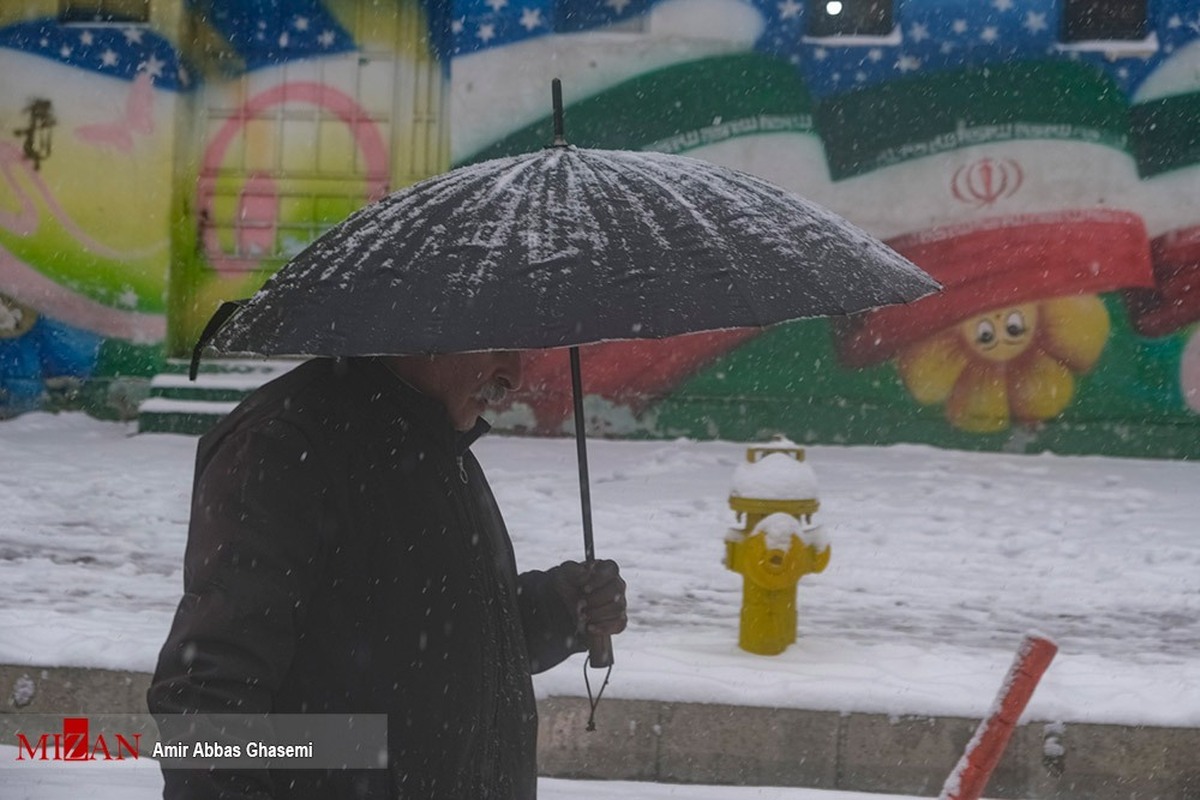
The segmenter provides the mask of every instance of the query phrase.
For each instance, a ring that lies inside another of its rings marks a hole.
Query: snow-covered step
[[[260,386],[293,368],[300,362],[292,360],[244,360],[230,359],[203,361],[194,382],[188,375],[189,362],[180,358],[167,361],[163,372],[152,378],[149,397],[139,405],[138,432],[158,432],[201,434],[213,426],[245,397]]]

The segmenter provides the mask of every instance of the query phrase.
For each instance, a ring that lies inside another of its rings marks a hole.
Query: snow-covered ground
[[[986,712],[1024,632],[1038,630],[1057,640],[1061,651],[1034,696],[1026,719],[1200,726],[1200,463],[956,452],[921,446],[807,448],[819,484],[821,507],[815,518],[834,549],[827,571],[803,578],[799,588],[800,640],[779,657],[754,656],[737,649],[741,577],[722,567],[723,540],[734,519],[726,504],[734,471],[744,460],[745,443],[674,441],[589,442],[598,555],[619,560],[629,585],[630,629],[615,640],[616,664],[607,696],[858,711],[980,717]],[[78,415],[29,414],[0,424],[0,664],[87,666],[151,671],[179,595],[195,438],[160,434],[134,435],[134,427]],[[582,556],[574,446],[570,440],[489,437],[475,445],[510,525],[521,566],[531,569]],[[574,663],[536,678],[539,694],[583,694],[581,673]]]

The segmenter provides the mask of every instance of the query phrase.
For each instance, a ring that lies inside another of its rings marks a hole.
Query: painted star
[[[323,47],[328,47],[332,46],[336,38],[335,34],[330,30],[326,30],[317,36],[317,42]]]
[[[911,27],[909,33],[909,37],[916,43],[922,42],[930,36],[927,24],[915,23]]]
[[[883,57],[883,53],[881,49],[877,48],[871,48],[868,52],[868,58],[873,62],[879,62]]]
[[[155,56],[151,55],[141,66],[141,69],[153,77],[162,77],[163,68],[166,64]]]
[[[290,38],[288,33],[285,31],[280,34],[278,38],[278,43],[279,47],[284,48],[289,47],[290,42]]]
[[[59,51],[60,56],[65,59],[70,57],[73,51],[69,46],[63,45]]]
[[[1002,12],[1010,10],[1013,8],[1013,0],[993,0],[992,4],[995,9]]]
[[[619,15],[623,13],[626,7],[630,4],[631,0],[605,0],[605,6],[613,9],[615,13]]]
[[[465,27],[465,18],[457,18],[451,21],[451,32],[455,34],[461,34]]]
[[[1046,20],[1047,15],[1043,12],[1028,11],[1022,26],[1032,33],[1036,33],[1048,29],[1048,24]]]
[[[142,44],[143,32],[140,28],[125,28],[122,32],[126,40],[130,44]]]
[[[895,67],[901,72],[905,73],[919,69],[921,65],[920,60],[910,55],[906,55],[897,60]]]
[[[309,18],[302,16],[297,16],[293,22],[293,27],[298,31],[306,31],[309,27]]]
[[[94,42],[94,38],[92,32],[86,30],[80,33],[80,43],[86,46],[90,46]]]
[[[528,31],[532,31],[542,24],[541,13],[540,9],[523,8],[519,24]]]
[[[493,12],[498,13],[506,6],[508,5],[508,0],[486,0],[485,4],[491,8]]]
[[[828,56],[828,50],[822,47],[818,47],[813,50],[813,56],[815,60],[820,61],[825,60]]]
[[[476,35],[482,42],[486,43],[495,37],[495,28],[494,24],[488,23],[480,24],[477,30]]]
[[[965,33],[969,27],[965,19],[958,19],[953,22],[951,27],[954,33],[961,34]]]
[[[1182,18],[1177,14],[1173,14],[1168,20],[1167,23],[1167,27],[1171,29],[1176,29],[1182,26],[1183,24]]]
[[[803,7],[802,4],[793,0],[784,0],[784,2],[777,3],[781,19],[788,19],[798,16]]]
[[[110,49],[107,49],[102,53],[100,58],[102,65],[110,67],[115,66],[119,61],[119,57],[117,53]]]
[[[994,26],[986,26],[981,32],[979,38],[985,42],[992,43],[996,41],[999,37],[998,29]]]

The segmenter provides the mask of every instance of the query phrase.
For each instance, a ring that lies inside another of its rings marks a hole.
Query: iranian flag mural
[[[1131,207],[1138,178],[1128,142],[1125,108],[1114,85],[1090,67],[1067,63],[969,70],[911,79],[833,99],[824,107],[823,124],[834,175],[848,175],[838,203],[944,284],[944,291],[906,307],[881,309],[836,327],[840,363],[854,369],[892,360],[910,398],[923,406],[942,406],[949,426],[971,433],[1001,433],[1020,423],[1033,436],[1039,424],[1065,415],[1077,394],[1077,385],[1096,369],[1110,340],[1111,322],[1102,294],[1153,284],[1143,219]],[[871,113],[906,122],[905,126],[861,130],[860,121]],[[919,203],[898,202],[897,192],[921,198]]]
[[[540,147],[550,140],[544,85],[521,93],[486,77],[520,73],[537,53],[567,87],[567,135],[576,145],[677,151],[757,174],[824,204],[883,239],[942,281],[945,291],[907,306],[881,309],[848,319],[802,321],[764,331],[730,331],[649,343],[611,343],[584,350],[585,404],[592,429],[600,433],[752,439],[779,432],[804,442],[917,441],[964,448],[1200,456],[1200,437],[1177,434],[1196,425],[1197,346],[1188,337],[1199,297],[1191,291],[1200,245],[1196,214],[1196,93],[1193,43],[1200,13],[1181,0],[1164,0],[1152,9],[1154,37],[1117,46],[1061,44],[1057,5],[1029,1],[897,3],[895,30],[879,37],[806,37],[804,3],[705,3],[705,22],[686,23],[680,11],[687,3],[646,0],[595,13],[565,33],[562,3],[533,14],[467,5],[457,18],[452,91],[471,121],[510,107],[519,124],[488,140],[478,123],[454,134],[458,163]],[[570,420],[566,354],[531,354],[528,387],[498,422],[509,429],[559,433]],[[637,32],[659,47],[639,46]]]

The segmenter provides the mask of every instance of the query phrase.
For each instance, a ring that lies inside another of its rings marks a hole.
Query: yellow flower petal
[[[917,343],[901,352],[897,358],[898,370],[908,390],[917,402],[924,405],[941,403],[946,400],[968,362],[968,357],[958,342],[957,329],[950,328],[934,336]]]
[[[1009,406],[1004,367],[977,361],[965,367],[946,404],[946,415],[951,424],[965,431],[976,433],[992,433],[1005,430],[1010,424]]]
[[[1045,300],[1040,304],[1042,333],[1039,344],[1044,351],[1075,373],[1085,373],[1094,366],[1108,340],[1110,329],[1110,322],[1107,310],[1101,300],[1095,295],[1076,295]]]
[[[1046,420],[1057,415],[1071,402],[1075,382],[1071,371],[1057,360],[1042,352],[1038,352],[1021,366],[1021,370],[1009,372],[1009,402],[1013,416],[1024,421]]]

